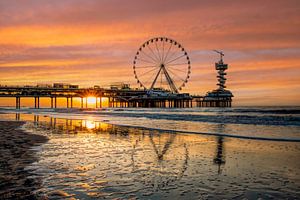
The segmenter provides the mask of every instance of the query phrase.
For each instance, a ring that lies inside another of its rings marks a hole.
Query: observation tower
[[[225,88],[226,88],[225,84],[227,79],[224,77],[228,74],[225,72],[228,68],[228,64],[223,63],[223,59],[224,53],[221,51],[213,50],[220,55],[220,60],[216,63],[215,64],[215,70],[216,68],[218,74],[217,77],[218,82],[217,84],[218,88],[215,90],[209,92],[204,96],[203,101],[203,105],[201,106],[216,107],[231,107],[231,104],[233,95],[230,90],[226,90]]]

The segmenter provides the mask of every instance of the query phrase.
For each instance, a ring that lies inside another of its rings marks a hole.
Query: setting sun
[[[90,96],[88,97],[87,98],[87,102],[90,106],[90,104],[95,104],[96,102],[96,97]]]

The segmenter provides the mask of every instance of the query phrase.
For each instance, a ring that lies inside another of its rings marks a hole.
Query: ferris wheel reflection
[[[127,141],[126,148],[128,148],[127,155],[123,154],[123,157],[129,156],[131,169],[131,176],[145,185],[151,188],[155,191],[163,189],[179,181],[183,178],[189,167],[190,160],[195,158],[190,156],[190,149],[191,145],[182,135],[175,132],[157,131],[158,130],[145,129],[114,125],[90,120],[80,120],[62,119],[51,117],[47,117],[35,115],[32,120],[35,126],[41,126],[55,134],[60,134],[65,133],[70,134],[89,133],[93,133],[120,139],[118,140]],[[215,138],[216,144],[215,153],[213,158],[211,158],[213,164],[218,166],[218,174],[222,174],[222,169],[226,163],[225,156],[224,138],[222,136]],[[226,128],[224,125],[220,124],[217,131],[222,132]],[[16,115],[16,119],[21,120],[22,116],[21,114]],[[113,139],[112,141],[118,142]]]

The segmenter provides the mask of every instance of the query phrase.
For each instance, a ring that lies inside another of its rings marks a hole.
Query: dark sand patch
[[[26,122],[4,121],[0,121],[0,187],[0,199],[41,199],[35,195],[33,191],[39,188],[40,184],[40,180],[31,177],[33,174],[26,170],[24,168],[37,160],[31,147],[44,143],[48,140],[45,136],[30,134],[23,131],[18,128]]]

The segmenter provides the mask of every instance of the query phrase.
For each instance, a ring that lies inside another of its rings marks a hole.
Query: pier
[[[142,44],[137,51],[133,61],[133,72],[139,88],[131,89],[129,85],[122,83],[121,87],[113,85],[109,88],[103,88],[96,86],[89,88],[81,88],[77,85],[58,83],[52,85],[44,84],[39,84],[35,86],[0,86],[0,97],[10,97],[15,98],[15,102],[16,109],[21,109],[21,99],[28,98],[34,98],[34,108],[40,109],[40,98],[49,98],[51,102],[51,108],[57,108],[57,98],[66,98],[66,108],[73,108],[73,102],[74,98],[80,98],[80,108],[88,108],[87,98],[91,97],[95,98],[95,108],[103,108],[102,98],[108,98],[108,107],[120,107],[173,108],[206,107],[231,107],[233,94],[228,90],[225,90],[226,75],[225,71],[229,66],[223,62],[223,52],[214,50],[221,56],[219,62],[215,63],[215,67],[218,72],[218,89],[208,92],[205,96],[193,95],[186,93],[180,93],[181,89],[189,82],[191,71],[191,62],[187,52],[183,46],[173,39],[162,37],[157,37],[149,40]]]
[[[197,102],[200,104],[200,107],[231,107],[232,105],[232,99],[233,95],[230,90],[228,90],[224,89],[226,88],[225,84],[227,79],[224,77],[228,74],[225,72],[228,68],[228,64],[223,63],[223,59],[224,53],[221,51],[213,50],[216,52],[220,55],[220,60],[216,63],[215,64],[215,68],[218,73],[217,78],[218,82],[217,83],[218,88],[215,90],[207,92],[207,94],[201,99]]]
[[[151,107],[164,108],[169,107],[176,108],[193,107],[193,97],[186,93],[180,94],[176,93],[172,93],[164,91],[154,91],[150,92],[146,90],[124,89],[116,89],[94,88],[65,88],[43,87],[35,87],[13,86],[15,87],[7,86],[0,86],[0,98],[6,97],[15,98],[15,102],[16,109],[20,109],[22,105],[21,104],[21,99],[26,98],[30,98],[34,99],[34,108],[38,109],[42,107],[40,107],[40,98],[49,98],[50,102],[51,108],[57,108],[57,98],[66,98],[66,103],[65,108],[74,108],[73,104],[74,98],[80,98],[80,108],[86,108],[88,107],[86,98],[90,97],[95,98],[95,108],[102,108],[103,106],[102,98],[108,98],[108,107],[116,107],[120,108],[131,107]]]

